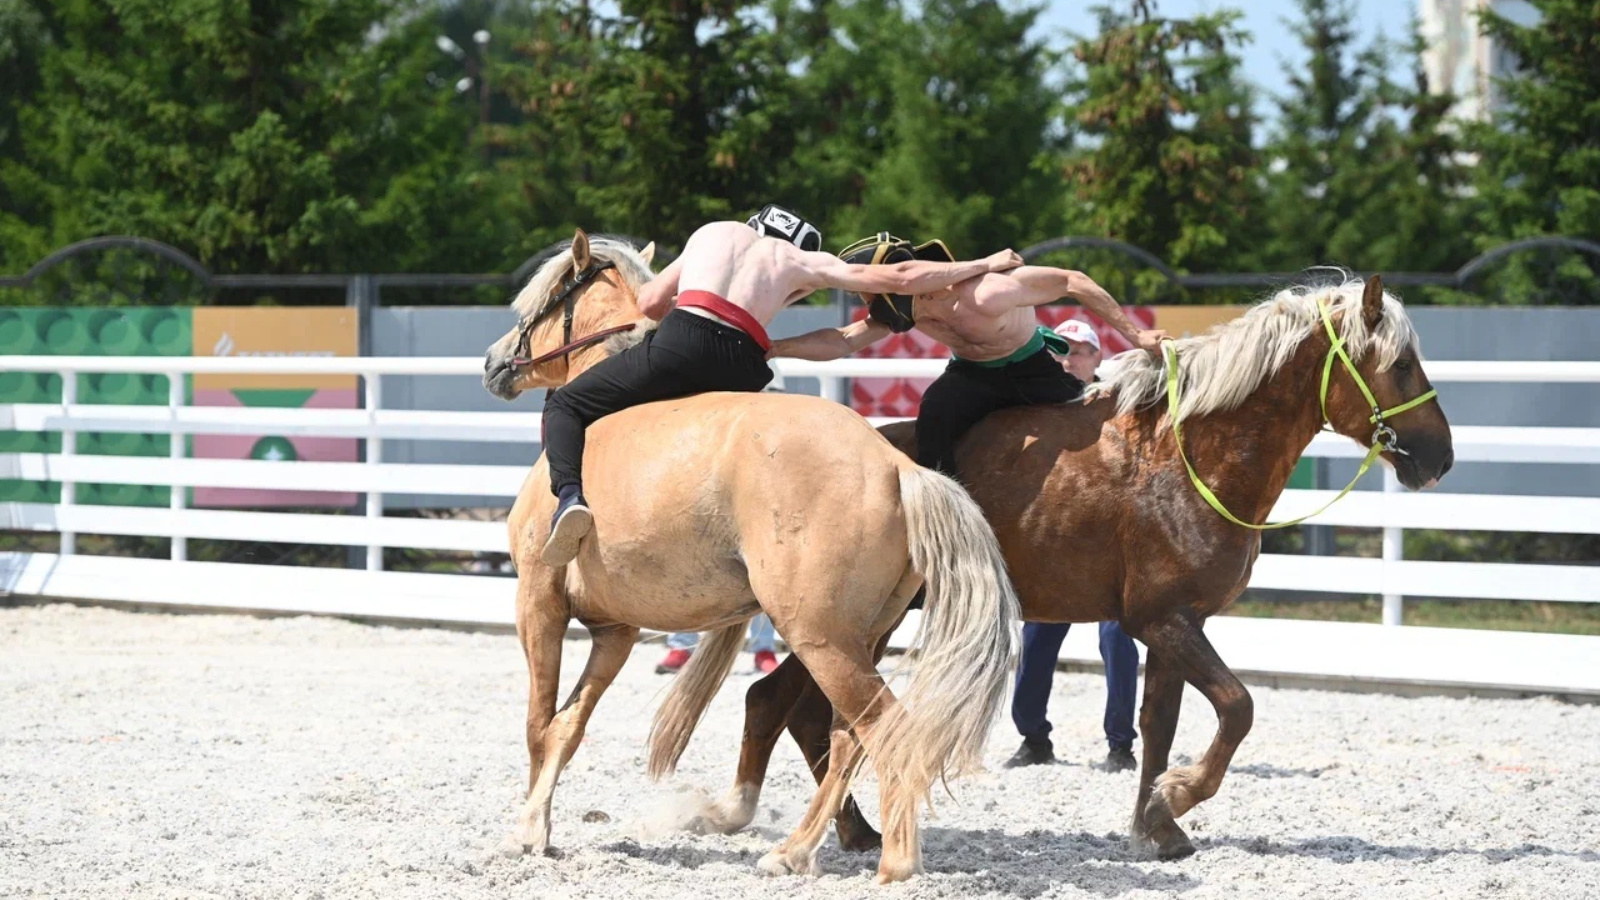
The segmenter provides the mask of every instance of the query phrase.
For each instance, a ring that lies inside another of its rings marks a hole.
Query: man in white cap
[[[1099,336],[1092,325],[1079,319],[1068,319],[1055,327],[1054,332],[1068,342],[1068,351],[1064,354],[1056,354],[1064,370],[1086,385],[1094,381],[1096,370],[1103,358]]]
[[[1059,651],[1071,625],[1052,623],[1025,623],[1013,698],[1012,719],[1024,741],[1006,765],[1010,767],[1054,763],[1047,708]],[[1132,770],[1137,765],[1132,752],[1139,658],[1136,644],[1115,621],[1099,623],[1100,652],[1106,669],[1107,699],[1103,723],[1109,749],[1103,768],[1108,771]],[[1095,380],[1095,371],[1102,358],[1100,339],[1093,326],[1082,320],[1068,319],[1053,330],[1068,343],[1065,354],[1055,353],[1064,371],[1086,384]]]

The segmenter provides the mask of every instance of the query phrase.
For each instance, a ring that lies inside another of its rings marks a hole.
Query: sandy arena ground
[[[1200,853],[1178,864],[1137,860],[1124,847],[1135,776],[1098,772],[1103,686],[1095,676],[1058,675],[1052,706],[1060,766],[1013,771],[998,768],[1015,745],[1008,722],[997,728],[988,753],[992,772],[968,782],[925,829],[928,875],[888,889],[871,884],[875,855],[841,853],[831,836],[822,849],[822,878],[761,878],[753,863],[798,820],[812,785],[795,749],[780,747],[756,826],[737,836],[681,835],[670,826],[699,790],[722,791],[735,763],[749,656],[725,686],[672,784],[651,784],[644,775],[643,736],[666,679],[651,672],[661,647],[643,644],[608,695],[556,795],[553,839],[560,858],[500,858],[493,850],[511,829],[526,774],[522,732],[526,684],[520,652],[511,636],[373,627],[331,620],[158,615],[54,605],[0,609],[0,897],[453,898],[842,898],[1091,897],[1095,898],[1600,897],[1600,707],[1533,701],[1404,698],[1255,688],[1257,722],[1219,796],[1183,819]],[[1215,723],[1208,706],[1191,691],[1174,751],[1180,762],[1200,753]],[[583,664],[588,645],[569,641],[563,667],[569,684]],[[858,793],[874,818],[877,792],[869,780]]]

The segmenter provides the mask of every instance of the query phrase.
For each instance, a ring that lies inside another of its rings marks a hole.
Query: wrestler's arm
[[[827,328],[794,337],[774,341],[767,359],[783,357],[817,361],[829,361],[844,358],[892,334],[890,328],[871,319],[864,319],[841,328]]]
[[[998,315],[1017,307],[1044,305],[1063,297],[1077,301],[1110,325],[1136,346],[1154,352],[1159,351],[1160,341],[1168,337],[1163,330],[1140,330],[1124,313],[1111,295],[1087,275],[1079,271],[1037,266],[1024,266],[999,275],[984,278],[974,289],[974,301],[979,310],[991,315]]]
[[[661,321],[674,307],[681,270],[681,256],[639,289],[636,299],[639,310],[648,318],[655,321]]]
[[[797,261],[806,286],[812,289],[833,288],[851,291],[873,293],[918,294],[942,289],[983,274],[1006,271],[1021,264],[1021,256],[1007,249],[981,260],[951,263],[923,261],[909,261],[885,265],[859,265],[847,263],[830,254],[821,252],[798,252]]]

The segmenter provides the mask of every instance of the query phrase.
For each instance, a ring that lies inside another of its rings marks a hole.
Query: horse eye
[[[1412,368],[1412,363],[1409,359],[1401,358],[1396,361],[1395,365],[1398,370],[1404,372],[1409,372]]]

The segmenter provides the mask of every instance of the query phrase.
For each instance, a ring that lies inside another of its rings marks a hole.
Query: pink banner
[[[198,434],[193,437],[192,454],[195,458],[255,460],[290,463],[295,461],[340,462],[358,462],[358,441],[346,438],[258,435],[218,435]],[[276,507],[349,506],[356,503],[360,495],[353,492],[335,492],[212,488],[198,487],[193,490],[193,504],[198,507]],[[358,409],[356,390],[323,388],[309,391],[303,403],[293,403],[293,408],[316,409]],[[247,406],[233,390],[197,389],[193,392],[193,406],[242,407]],[[274,403],[250,405],[285,405]],[[279,392],[256,391],[263,394]]]

